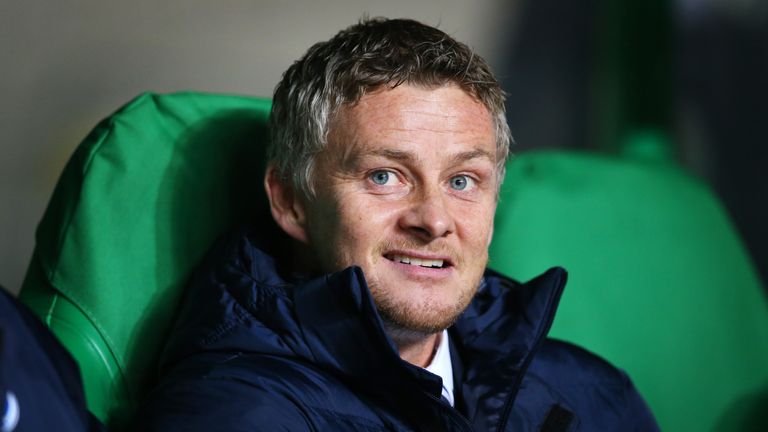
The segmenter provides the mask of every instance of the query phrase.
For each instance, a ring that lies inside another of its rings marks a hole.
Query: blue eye
[[[451,178],[449,182],[450,182],[450,187],[455,190],[462,191],[466,189],[472,185],[473,181],[471,178],[465,175],[460,175]]]
[[[392,173],[388,171],[381,170],[373,172],[370,176],[370,178],[376,185],[385,185],[389,183],[391,176],[392,178]]]

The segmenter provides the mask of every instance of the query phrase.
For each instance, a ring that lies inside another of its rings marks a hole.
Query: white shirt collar
[[[438,336],[437,349],[430,364],[426,366],[426,370],[441,377],[442,379],[442,396],[447,399],[451,406],[454,406],[454,387],[452,365],[450,353],[448,332],[445,330]]]

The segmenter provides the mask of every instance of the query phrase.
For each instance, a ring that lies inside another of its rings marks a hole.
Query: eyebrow
[[[458,163],[467,161],[475,159],[483,158],[487,159],[492,162],[494,162],[496,158],[495,154],[493,154],[485,150],[480,149],[476,149],[471,151],[463,152],[458,154],[453,157],[454,163]]]
[[[387,149],[375,149],[360,156],[378,156],[386,158],[403,162],[408,162],[413,161],[418,159],[418,156],[413,154],[414,153],[404,151]]]
[[[387,149],[375,149],[360,156],[378,156],[394,160],[405,162],[410,162],[419,159],[419,157],[410,152]],[[475,149],[468,151],[459,153],[453,156],[453,162],[457,163],[480,158],[485,158],[493,162],[496,156],[489,152],[481,149]]]

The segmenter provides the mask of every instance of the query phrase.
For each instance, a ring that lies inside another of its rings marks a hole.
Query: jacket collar
[[[498,422],[504,414],[501,406],[511,406],[522,378],[533,356],[549,330],[567,278],[566,272],[560,268],[554,268],[525,284],[519,284],[491,270],[487,271],[481,287],[472,303],[450,330],[452,344],[456,347],[454,355],[458,369],[455,389],[460,395],[457,408],[484,430]],[[436,397],[440,395],[441,383],[438,377],[401,360],[393,343],[386,334],[361,269],[353,267],[294,287],[293,298],[296,315],[315,364],[339,374],[369,392],[373,389],[377,396],[399,406],[404,406],[403,395],[413,395],[413,385]]]
[[[567,273],[561,268],[552,268],[540,276],[524,284],[520,284],[489,270],[486,274],[485,283],[469,307],[450,331],[458,354],[463,364],[463,375],[460,379],[462,405],[459,409],[471,419],[478,430],[489,430],[508,414],[503,408],[511,408],[523,377],[532,359],[549,330],[553,321],[556,309],[567,279]]]
[[[422,430],[439,430],[444,428],[441,417],[425,415],[424,407],[430,405],[430,398],[437,399],[440,395],[442,384],[439,377],[400,359],[394,344],[386,334],[361,270],[356,266],[345,270],[293,287],[294,308],[298,322],[312,356],[313,363],[335,374],[358,392],[377,399],[379,403],[399,412]],[[422,391],[414,391],[415,387]]]
[[[293,301],[297,319],[316,363],[331,368],[337,368],[353,375],[369,375],[372,365],[388,365],[400,361],[395,345],[386,334],[361,269],[356,266],[293,287]],[[491,270],[487,270],[481,287],[470,305],[449,331],[463,362],[493,362],[503,358],[515,369],[522,369],[551,326],[567,277],[565,269],[553,268],[525,284],[520,284]],[[467,370],[469,379],[476,377]]]

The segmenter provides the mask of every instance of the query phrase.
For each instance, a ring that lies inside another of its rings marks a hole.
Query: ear
[[[494,227],[493,220],[491,223],[491,227],[488,237],[486,248],[487,249],[489,248],[491,244],[493,239]]]
[[[300,193],[296,192],[291,182],[281,178],[277,173],[274,165],[270,165],[267,169],[264,181],[265,190],[269,200],[271,213],[277,224],[289,235],[293,238],[307,245],[308,241],[305,206],[301,199]]]
[[[493,238],[495,227],[496,213],[498,209],[498,198],[497,198],[493,208],[493,211],[490,224],[490,229],[489,231],[487,240],[486,249],[490,248]]]

